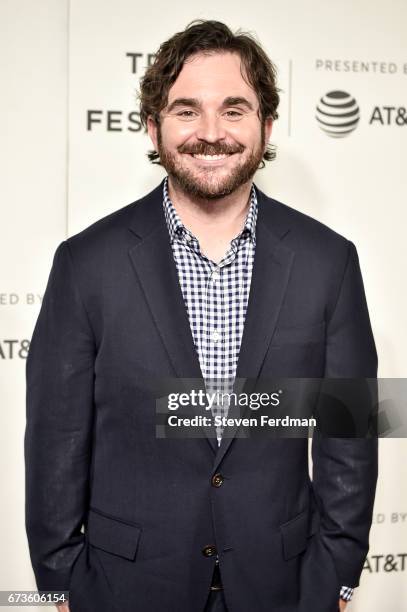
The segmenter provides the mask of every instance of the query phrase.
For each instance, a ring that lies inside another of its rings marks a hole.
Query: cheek
[[[162,140],[165,147],[172,148],[182,145],[190,139],[193,140],[195,130],[192,124],[184,123],[179,125],[170,125],[162,126]]]
[[[256,123],[252,123],[240,124],[237,123],[229,125],[227,132],[230,138],[244,145],[249,148],[253,148],[257,145],[261,138],[261,130],[260,125]]]

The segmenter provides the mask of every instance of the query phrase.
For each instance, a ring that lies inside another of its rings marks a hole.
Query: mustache
[[[225,154],[242,153],[245,148],[242,144],[236,145],[228,145],[223,143],[213,144],[203,142],[197,144],[193,146],[189,145],[183,145],[178,148],[178,152],[184,154],[212,155],[221,155]]]

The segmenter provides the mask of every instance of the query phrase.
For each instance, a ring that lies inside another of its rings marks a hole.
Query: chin
[[[203,199],[212,200],[218,199],[230,195],[235,189],[231,188],[227,185],[224,186],[220,185],[204,185],[197,183],[194,185],[190,185],[188,190],[190,194],[199,197]]]

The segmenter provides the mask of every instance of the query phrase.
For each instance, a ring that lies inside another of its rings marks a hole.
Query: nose
[[[213,143],[223,139],[227,136],[221,119],[215,114],[202,114],[199,120],[199,124],[196,131],[196,137],[200,140],[204,140]]]

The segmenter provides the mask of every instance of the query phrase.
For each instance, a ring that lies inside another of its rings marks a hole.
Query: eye
[[[195,117],[196,115],[196,113],[194,111],[190,110],[185,110],[177,113],[177,116],[181,118],[190,119]]]
[[[225,112],[226,117],[233,120],[240,119],[242,116],[243,118],[243,113],[241,111],[233,110],[229,110]]]

